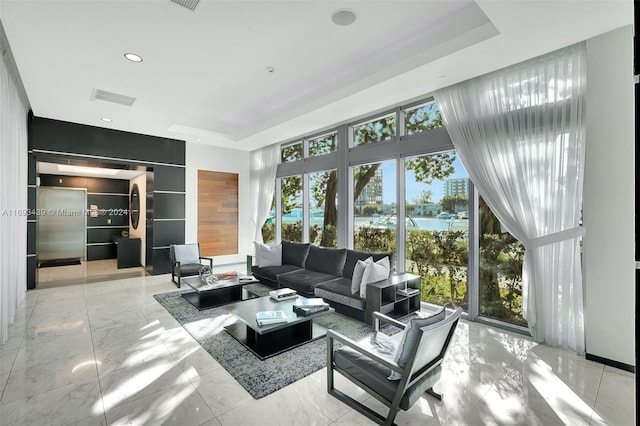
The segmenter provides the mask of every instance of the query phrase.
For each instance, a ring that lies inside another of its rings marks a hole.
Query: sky
[[[406,199],[411,202],[418,197],[422,190],[431,190],[433,195],[432,200],[434,203],[438,203],[444,194],[444,181],[435,179],[431,185],[427,185],[416,181],[413,172],[411,171],[406,174]],[[395,203],[396,199],[396,191],[395,160],[384,162],[381,167],[383,171],[383,203],[388,204]],[[468,175],[461,162],[458,155],[453,164],[455,171],[449,178],[468,178]]]

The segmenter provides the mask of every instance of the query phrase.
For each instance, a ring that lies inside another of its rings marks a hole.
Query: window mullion
[[[309,216],[310,210],[310,205],[309,207],[310,199],[309,174],[305,173],[301,176],[303,177],[302,182],[302,242],[307,243],[309,242],[310,234],[309,230],[310,220]]]
[[[479,314],[480,295],[479,272],[480,263],[479,232],[479,197],[471,180],[469,180],[469,239],[469,246],[467,278],[468,298],[468,311],[470,320],[475,320]]]
[[[405,252],[406,228],[406,202],[405,204],[406,197],[405,158],[398,158],[396,161],[396,242],[396,271],[399,273],[405,273],[405,262],[406,256]]]
[[[276,195],[275,216],[274,220],[275,232],[275,241],[279,244],[282,240],[282,200],[281,179],[277,178],[276,181],[276,186],[275,190]]]
[[[337,212],[338,217],[337,242],[337,247],[353,247],[353,223],[352,216],[349,209],[353,205],[352,194],[352,186],[348,183],[354,181],[350,173],[347,160],[348,144],[348,132],[346,124],[338,127],[336,136],[337,142],[338,157],[337,172],[338,197]]]

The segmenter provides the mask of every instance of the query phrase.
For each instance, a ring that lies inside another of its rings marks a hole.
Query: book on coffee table
[[[331,308],[328,303],[323,304],[325,305],[320,305],[305,307],[293,306],[293,310],[297,315],[302,316],[310,316],[317,313],[327,311]]]
[[[260,311],[256,313],[256,320],[259,326],[280,323],[284,323],[288,322],[287,316],[283,310],[279,310],[277,311]]]
[[[286,300],[296,298],[298,297],[297,293],[295,290],[288,288],[283,288],[275,290],[269,292],[270,297],[275,300],[278,301]]]
[[[325,305],[329,305],[321,298],[311,298],[299,297],[297,301],[294,304],[295,307],[305,307],[303,308],[312,307],[317,307],[315,306],[321,307]]]

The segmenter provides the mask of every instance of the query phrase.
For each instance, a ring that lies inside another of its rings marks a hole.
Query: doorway
[[[41,187],[37,188],[37,200],[38,210],[47,213],[40,215],[37,224],[38,267],[49,267],[71,265],[78,265],[85,259],[86,239],[86,218],[84,214],[84,210],[86,203],[86,189],[74,188]]]
[[[36,165],[37,183],[37,210],[46,213],[36,218],[37,271],[36,276],[36,289],[107,281],[115,279],[139,277],[147,275],[145,268],[145,238],[140,226],[133,227],[131,221],[131,193],[134,185],[140,197],[146,198],[147,192],[144,183],[153,172],[145,167],[117,164],[93,163],[80,160],[62,160],[58,158],[40,158]],[[121,261],[125,246],[128,259],[126,266]],[[146,216],[146,212],[138,204],[136,210],[139,215]],[[132,242],[137,248],[132,254],[130,248]]]

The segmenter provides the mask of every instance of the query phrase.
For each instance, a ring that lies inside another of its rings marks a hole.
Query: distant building
[[[468,197],[469,193],[469,178],[451,178],[444,181],[444,196],[463,195]]]
[[[381,212],[383,215],[394,214],[396,210],[395,202],[390,204],[383,204],[380,206]]]
[[[378,168],[355,202],[355,208],[356,212],[361,213],[364,206],[373,205],[381,206],[383,202],[383,172],[382,168]]]
[[[428,204],[418,204],[414,205],[413,210],[413,216],[436,216],[440,211],[440,205],[433,203]]]

